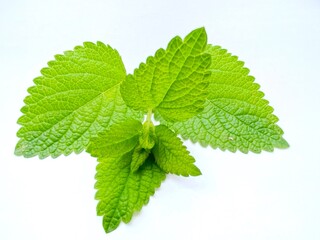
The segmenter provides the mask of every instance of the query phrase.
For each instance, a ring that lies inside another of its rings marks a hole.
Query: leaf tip
[[[207,35],[206,30],[204,26],[197,28],[190,32],[188,35],[194,35],[196,34],[200,36],[203,35],[205,36],[205,39],[207,39]]]
[[[15,148],[14,151],[14,155],[18,156],[22,156],[23,154],[21,149],[18,144],[20,143],[18,143]]]
[[[198,176],[202,175],[202,172],[201,171],[197,166],[193,165],[193,170],[190,172],[190,176]]]
[[[283,138],[281,138],[281,139],[277,141],[274,145],[274,147],[281,149],[286,149],[290,147],[289,143]]]

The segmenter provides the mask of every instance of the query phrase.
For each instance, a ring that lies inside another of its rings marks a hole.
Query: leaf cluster
[[[47,67],[41,70],[42,75],[34,80],[35,85],[27,90],[31,94],[24,99],[25,105],[21,110],[24,115],[17,120],[21,127],[17,134],[20,139],[14,153],[28,157],[38,156],[42,159],[50,156],[55,158],[62,154],[79,153],[85,150],[98,160],[96,179],[97,214],[103,217],[103,226],[107,233],[117,228],[121,221],[126,223],[130,221],[135,211],[139,211],[149,200],[168,173],[184,176],[198,176],[202,172],[194,165],[195,161],[178,136],[204,145],[234,152],[238,150],[244,153],[250,152],[272,151],[276,148],[285,148],[289,146],[282,136],[284,131],[277,125],[278,118],[273,114],[273,109],[262,93],[242,61],[221,48],[207,43],[207,34],[203,27],[190,32],[184,39],[177,36],[170,41],[166,49],[160,48],[131,74],[127,74],[119,53],[114,49],[100,42],[94,43],[87,42],[61,55],[56,55],[54,60],[49,62]],[[156,126],[152,123],[152,116],[161,123]]]

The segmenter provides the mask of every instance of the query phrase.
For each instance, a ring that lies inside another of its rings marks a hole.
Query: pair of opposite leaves
[[[126,222],[130,221],[133,212],[141,209],[165,177],[165,173],[173,173],[184,176],[201,174],[193,164],[194,160],[176,135],[181,134],[183,138],[224,150],[249,152],[273,151],[274,148],[286,148],[289,144],[282,138],[283,132],[276,124],[278,118],[272,114],[273,110],[263,98],[263,94],[243,63],[223,49],[207,44],[207,37],[204,28],[193,30],[183,41],[180,37],[172,38],[166,50],[160,49],[132,74],[127,75],[121,59],[117,51],[101,43],[87,43],[61,55],[56,55],[55,60],[48,63],[49,67],[41,70],[42,76],[34,80],[36,85],[28,89],[30,95],[25,98],[25,105],[21,110],[24,115],[17,122],[22,125],[17,134],[20,138],[15,153],[27,157],[38,156],[42,158],[49,156],[56,157],[62,154],[79,153],[85,149],[98,159],[96,182],[98,204],[97,213],[104,216],[103,223],[106,233],[114,230],[122,220]],[[152,112],[162,125],[154,127],[150,119]],[[142,116],[148,112],[149,119],[142,125]]]

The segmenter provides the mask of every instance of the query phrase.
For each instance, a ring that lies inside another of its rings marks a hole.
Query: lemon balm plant
[[[21,127],[17,134],[20,139],[16,146],[15,155],[30,157],[38,156],[42,159],[50,156],[55,158],[62,154],[79,153],[85,150],[98,160],[96,179],[97,214],[103,217],[103,227],[107,233],[116,229],[122,220],[125,224],[130,221],[134,212],[139,211],[149,200],[168,173],[185,176],[197,176],[202,173],[195,165],[195,159],[191,156],[178,135],[202,145],[234,152],[238,150],[244,153],[250,152],[272,151],[276,148],[287,148],[288,144],[282,136],[283,132],[277,124],[278,119],[273,113],[273,109],[267,101],[242,61],[221,48],[207,43],[207,36],[204,27],[193,31],[184,38],[174,37],[169,43],[166,49],[160,49],[137,68],[133,74],[127,74],[119,53],[108,45],[101,42],[93,43],[87,42],[61,55],[56,55],[55,60],[48,62],[48,67],[41,69],[41,76],[34,79],[35,85],[27,89],[30,95],[25,98],[25,105],[21,110],[23,114],[18,121]],[[155,126],[152,120],[152,116],[161,123]]]

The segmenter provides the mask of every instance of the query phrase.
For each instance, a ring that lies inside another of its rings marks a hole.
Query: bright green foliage
[[[155,128],[157,138],[155,146],[152,150],[157,164],[166,172],[184,176],[196,176],[201,175],[200,170],[194,165],[195,159],[191,156],[182,142],[176,135],[176,134],[169,129],[165,125],[160,125]]]
[[[137,144],[140,135],[142,131],[142,125],[140,121],[130,119],[125,122],[118,124],[112,125],[108,131],[105,131],[98,134],[98,137],[92,138],[87,150],[92,156],[97,157],[119,157],[135,148]]]
[[[132,152],[129,152],[118,158],[105,158],[99,159],[99,165],[97,166],[96,183],[95,188],[97,189],[96,198],[99,202],[97,206],[97,213],[99,216],[103,216],[103,227],[107,233],[116,229],[122,220],[127,224],[131,219],[134,212],[139,210],[149,201],[149,197],[153,195],[155,191],[160,185],[165,178],[165,174],[155,163],[151,154],[137,172],[132,172],[130,168]]]
[[[111,232],[119,225],[121,221],[129,222],[134,212],[140,210],[144,204],[148,202],[150,196],[154,194],[155,188],[159,187],[161,182],[165,177],[165,172],[158,167],[150,150],[142,148],[140,141],[149,135],[145,128],[143,129],[141,122],[134,120],[127,120],[126,122],[112,125],[108,131],[98,134],[98,137],[92,139],[86,150],[93,156],[98,157],[99,164],[97,167],[97,172],[96,177],[97,181],[96,186],[98,190],[96,197],[99,202],[97,208],[98,215],[104,216],[103,223],[106,232]]]
[[[140,64],[139,68],[135,70],[133,75],[129,74],[126,79],[121,85],[121,93],[126,104],[131,107],[146,112],[152,109],[156,110],[161,114],[163,118],[169,121],[179,121],[187,119],[193,116],[202,110],[206,99],[207,93],[206,89],[208,85],[208,73],[207,68],[210,64],[210,54],[203,54],[207,44],[207,36],[203,27],[192,31],[183,41],[180,37],[176,37],[171,40],[166,50],[160,49],[156,52],[155,56],[147,59],[146,64]]]
[[[17,121],[22,126],[17,135],[21,139],[17,145],[15,153],[27,157],[31,157],[37,155],[42,158],[49,156],[56,157],[62,154],[69,155],[73,150],[77,153],[81,152],[88,144],[90,139],[106,129],[114,123],[118,123],[127,119],[128,117],[140,119],[141,116],[126,106],[123,101],[119,91],[120,83],[126,78],[126,73],[121,59],[117,51],[99,42],[95,44],[87,42],[82,46],[78,46],[72,51],[65,52],[64,55],[56,55],[55,60],[48,63],[49,67],[41,70],[42,76],[35,79],[34,82],[36,85],[28,89],[30,96],[26,97],[24,101],[26,105],[21,109],[24,115]]]
[[[137,145],[134,149],[132,156],[131,169],[132,173],[133,172],[137,171],[140,167],[145,161],[148,157],[150,153],[150,151],[149,149],[145,149],[143,148],[139,145]]]
[[[155,133],[155,128],[153,124],[150,119],[149,119],[143,124],[141,134],[139,135],[139,139],[138,143],[135,147],[133,152],[131,166],[131,171],[134,172],[138,170],[141,165],[145,162],[150,153],[152,148],[154,147],[156,138]],[[149,118],[152,116],[148,115],[148,119]]]
[[[276,148],[287,148],[288,144],[282,136],[283,132],[277,124],[278,119],[256,83],[243,63],[222,48],[207,44],[207,37],[204,27],[193,31],[183,39],[176,37],[171,40],[166,49],[160,49],[151,57],[131,74],[127,75],[121,59],[117,51],[99,42],[95,44],[87,42],[71,51],[55,56],[55,60],[48,63],[48,68],[41,69],[42,76],[34,80],[35,85],[27,90],[31,94],[25,98],[25,105],[21,110],[23,115],[18,121],[21,127],[17,134],[20,139],[16,147],[15,154],[30,157],[38,155],[41,159],[49,156],[56,157],[62,154],[78,153],[85,149],[93,156],[98,158],[96,184],[97,214],[103,217],[103,226],[107,233],[117,228],[121,221],[127,223],[131,220],[133,213],[140,210],[149,200],[168,173],[185,176],[198,176],[202,172],[194,165],[195,161],[177,134],[187,139],[224,150],[260,153],[263,150],[272,151]],[[161,124],[155,127],[152,121],[152,113]],[[142,123],[142,116],[147,113],[146,120]]]
[[[282,137],[283,132],[280,127],[276,125],[278,118],[272,114],[273,108],[268,105],[268,101],[263,98],[264,94],[259,91],[259,85],[254,82],[254,77],[248,75],[249,71],[237,57],[232,55],[220,47],[208,45],[207,52],[211,54],[212,58],[212,62],[210,68],[211,73],[210,80],[208,99],[205,105],[205,109],[199,114],[187,121],[174,123],[171,127],[184,137],[190,139],[195,142],[199,142],[205,145],[209,145],[214,148],[227,149],[233,152],[239,150],[245,153],[249,151],[258,153],[264,150],[271,151],[275,148],[287,148],[288,144]]]
[[[146,121],[143,125],[142,133],[139,139],[139,143],[142,148],[150,150],[151,149],[152,149],[155,143],[155,132],[153,123],[149,121]]]

